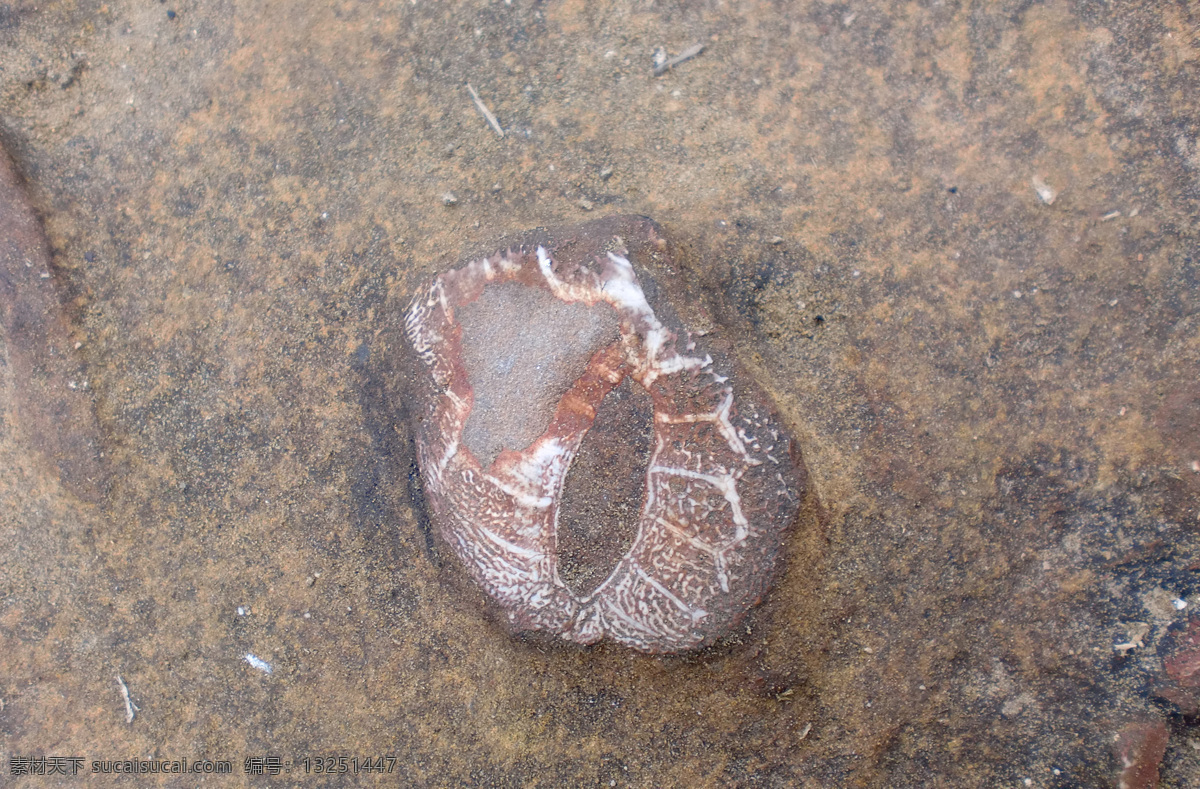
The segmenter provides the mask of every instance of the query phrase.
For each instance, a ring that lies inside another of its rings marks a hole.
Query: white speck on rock
[[[1043,204],[1049,205],[1053,204],[1059,193],[1050,186],[1039,176],[1035,175],[1031,180],[1031,184]]]
[[[273,672],[273,667],[267,662],[251,653],[247,653],[244,657],[244,660],[252,667],[268,675]]]

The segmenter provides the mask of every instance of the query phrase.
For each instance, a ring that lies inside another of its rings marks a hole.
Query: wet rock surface
[[[67,307],[56,283],[46,242],[39,224],[27,200],[25,188],[6,153],[0,150],[0,324],[4,331],[4,371],[9,392],[7,422],[22,437],[27,448],[32,449],[51,465],[50,471],[72,494],[94,503],[105,495],[105,473],[90,384],[77,350],[83,343],[72,339]]]
[[[1188,621],[1198,602],[1196,403],[1199,161],[1197,19],[1187,4],[779,4],[635,6],[514,4],[263,3],[252,7],[84,2],[0,5],[0,131],[43,228],[90,385],[113,483],[98,505],[75,496],[6,420],[0,448],[0,740],[2,755],[232,759],[240,784],[293,785],[302,776],[245,777],[245,757],[395,754],[410,785],[1086,786],[1135,779],[1181,788],[1200,781]],[[796,524],[785,574],[736,636],[692,657],[651,658],[611,647],[546,650],[479,614],[480,593],[456,576],[430,532],[386,361],[405,301],[417,284],[513,230],[578,222],[591,212],[651,214],[679,241],[682,321],[720,336],[774,401],[805,452],[821,522]],[[700,42],[705,50],[654,77],[657,48],[663,64]],[[7,415],[18,398],[9,370],[2,391]],[[466,89],[468,81],[504,133],[498,135]],[[129,724],[117,675],[140,710]]]

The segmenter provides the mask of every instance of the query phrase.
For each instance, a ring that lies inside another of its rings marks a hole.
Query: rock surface
[[[1198,18],[1189,3],[1006,2],[474,3],[272,0],[252,4],[42,0],[0,3],[0,138],[23,176],[90,380],[113,488],[98,508],[74,497],[4,416],[0,456],[0,756],[228,758],[243,785],[346,785],[343,778],[245,776],[245,758],[389,754],[407,785],[1115,787],[1121,768],[1112,746],[1125,721],[1161,718],[1167,730],[1159,786],[1200,786],[1195,722],[1155,695],[1167,680],[1160,646],[1196,611],[1199,544],[1194,414],[1200,346],[1200,163]],[[478,615],[486,596],[459,572],[413,499],[412,436],[396,424],[403,388],[387,367],[403,346],[400,317],[412,290],[458,260],[497,249],[510,229],[561,226],[613,212],[653,216],[677,242],[680,322],[721,340],[766,390],[803,450],[820,508],[788,536],[786,570],[733,635],[694,656],[652,658],[610,645],[550,650]],[[702,43],[704,50],[655,77],[654,68]],[[117,675],[139,709],[130,724]],[[0,399],[16,402],[9,372]]]
[[[67,316],[55,283],[46,242],[26,197],[25,190],[6,153],[0,149],[0,324],[3,328],[11,397],[9,420],[21,433],[26,444],[48,460],[55,475],[70,493],[93,503],[105,494],[106,474],[101,460],[100,439],[86,370],[78,357]]]

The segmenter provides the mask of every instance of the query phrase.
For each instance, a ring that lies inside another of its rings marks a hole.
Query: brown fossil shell
[[[658,225],[643,217],[612,217],[574,227],[528,234],[522,242],[443,272],[417,294],[405,316],[405,334],[415,354],[414,429],[423,486],[437,531],[516,630],[542,630],[585,645],[607,638],[642,652],[673,653],[702,647],[728,632],[769,587],[786,530],[796,518],[805,482],[803,464],[765,396],[723,353],[679,324],[662,298],[653,308],[646,292],[656,292],[643,265],[669,266],[668,248]],[[644,487],[629,546],[593,590],[573,589],[560,571],[560,521],[564,484],[600,410],[635,408],[635,395],[652,406],[652,429],[644,468],[637,468],[636,452],[617,449],[605,463]]]

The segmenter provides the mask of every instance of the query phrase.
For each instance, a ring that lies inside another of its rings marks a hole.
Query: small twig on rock
[[[684,50],[673,58],[668,59],[654,68],[654,76],[660,76],[680,64],[700,54],[705,48],[704,43],[697,43]]]
[[[466,86],[476,106],[499,136],[503,138],[504,134],[503,130],[497,118],[482,101],[473,87],[468,82]]]
[[[132,723],[135,717],[135,713],[141,709],[132,702],[128,688],[124,680],[120,675],[116,675],[115,679],[119,685],[126,709],[126,719],[127,723]]]

